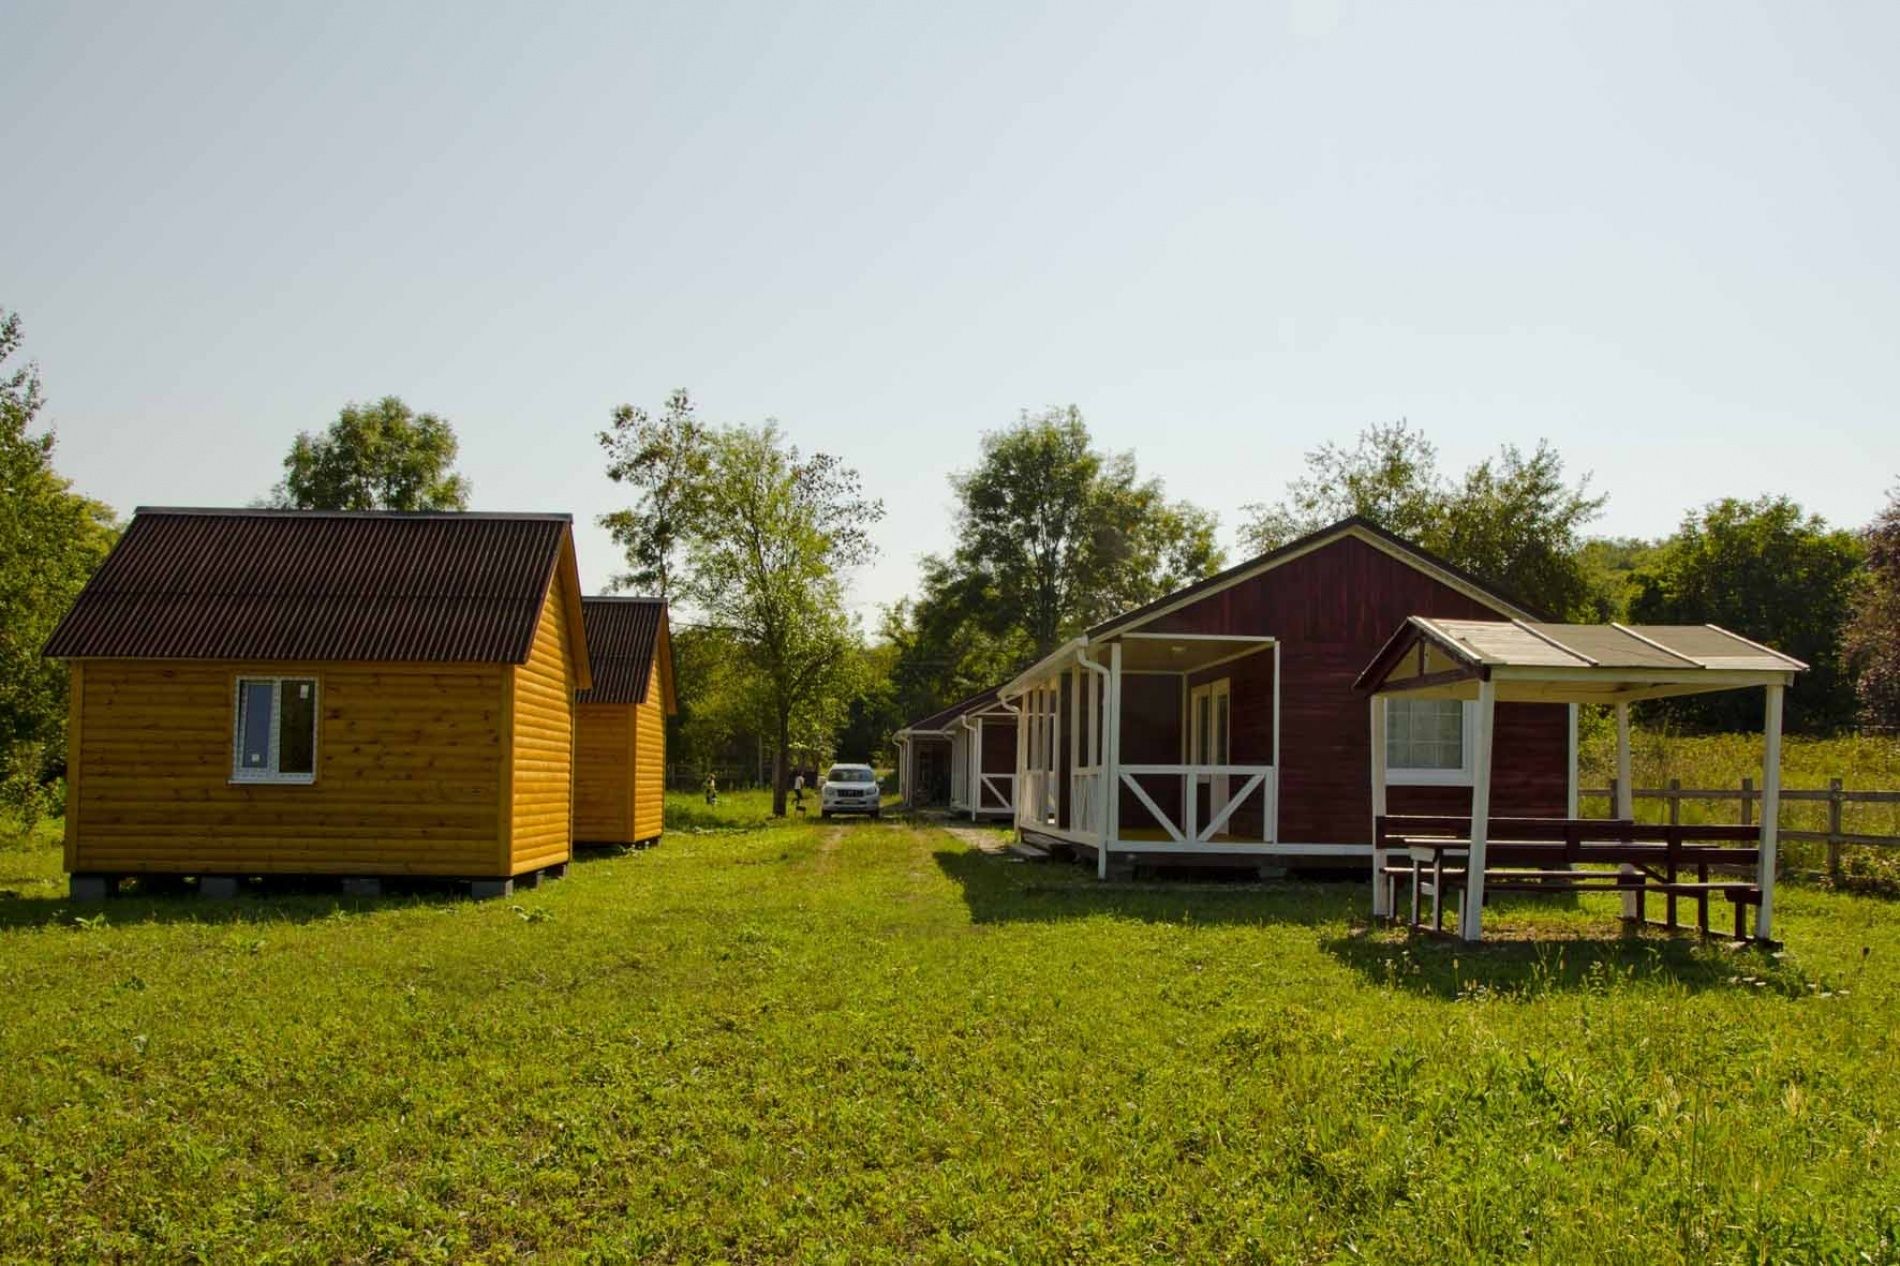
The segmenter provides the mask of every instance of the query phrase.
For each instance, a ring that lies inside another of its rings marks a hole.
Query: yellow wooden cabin
[[[662,834],[666,760],[665,718],[678,712],[666,605],[662,599],[589,596],[581,603],[593,684],[577,694],[576,839],[581,844],[644,845],[656,842]]]
[[[70,662],[71,690],[65,858],[75,897],[103,896],[125,875],[196,875],[204,892],[230,892],[244,876],[295,874],[348,876],[364,890],[393,875],[468,879],[482,896],[510,892],[514,879],[560,873],[572,854],[575,691],[591,685],[569,515],[141,509],[49,642],[45,653]]]

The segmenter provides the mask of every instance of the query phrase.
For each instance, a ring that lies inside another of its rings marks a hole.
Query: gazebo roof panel
[[[1450,639],[1472,659],[1485,665],[1514,664],[1559,667],[1573,667],[1587,664],[1586,660],[1560,647],[1533,631],[1537,626],[1522,626],[1509,622],[1435,619],[1425,623],[1443,637]]]
[[[1760,645],[1720,627],[1706,625],[1647,625],[1629,626],[1631,630],[1711,668],[1781,671],[1808,667],[1803,662]]]
[[[1783,680],[1806,667],[1798,661],[1715,626],[1655,626],[1595,625],[1435,619],[1412,616],[1360,676],[1359,688],[1424,697],[1471,698],[1481,677],[1498,681],[1498,698],[1522,701],[1592,701],[1666,697]],[[1470,666],[1463,670],[1431,672],[1420,669],[1409,648],[1438,646]]]
[[[1687,666],[1690,658],[1673,652],[1668,648],[1656,645],[1624,627],[1613,625],[1567,624],[1539,624],[1531,626],[1543,635],[1557,641],[1595,665],[1606,667],[1635,667],[1678,668]]]

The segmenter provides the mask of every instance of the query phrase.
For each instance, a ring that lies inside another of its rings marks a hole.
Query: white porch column
[[[1760,827],[1758,884],[1762,892],[1756,918],[1755,933],[1758,940],[1771,940],[1779,811],[1783,686],[1776,684],[1765,687],[1764,743],[1765,747]]]
[[[1377,820],[1387,813],[1387,774],[1386,699],[1375,695],[1370,700],[1371,772],[1371,810],[1373,817],[1372,883],[1373,887],[1372,913],[1374,918],[1390,917],[1383,874],[1386,856],[1378,846]]]
[[[1279,842],[1280,789],[1283,772],[1281,744],[1281,647],[1277,636],[1272,647],[1273,665],[1272,773],[1270,789],[1272,796],[1271,813],[1267,824],[1270,832],[1268,839],[1275,844]],[[1383,742],[1379,746],[1383,753]]]
[[[1108,686],[1107,729],[1105,739],[1103,780],[1106,787],[1101,840],[1098,849],[1098,878],[1107,878],[1109,851],[1119,834],[1119,796],[1123,669],[1123,646],[1119,640],[1111,644]]]
[[[1066,785],[1071,796],[1068,817],[1061,825],[1071,830],[1075,829],[1078,810],[1075,798],[1076,770],[1081,767],[1080,755],[1081,747],[1081,693],[1087,675],[1078,661],[1070,670],[1069,747],[1069,773]]]
[[[982,768],[983,764],[982,753],[984,721],[979,717],[970,726],[972,737],[970,767],[968,781],[970,791],[971,821],[979,819],[983,796]]]
[[[1633,804],[1630,709],[1628,702],[1617,702],[1615,706],[1617,740],[1616,761],[1616,789],[1614,816],[1624,820],[1634,820]],[[1633,921],[1639,917],[1638,897],[1632,890],[1622,896],[1622,918]],[[1619,873],[1625,876],[1636,875],[1636,869],[1632,864],[1625,863],[1619,866]]]
[[[1486,855],[1491,795],[1492,756],[1495,712],[1495,683],[1487,677],[1479,682],[1473,762],[1472,814],[1465,891],[1465,906],[1460,922],[1460,934],[1465,941],[1480,941]]]

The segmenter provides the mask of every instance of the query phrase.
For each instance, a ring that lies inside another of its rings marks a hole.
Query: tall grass
[[[1758,734],[1686,735],[1641,727],[1632,732],[1632,781],[1637,788],[1665,788],[1673,777],[1684,789],[1738,791],[1745,777],[1760,789],[1763,769],[1763,738]],[[1807,738],[1789,735],[1782,744],[1782,784],[1784,788],[1826,790],[1831,778],[1841,778],[1845,790],[1900,790],[1900,737]],[[1889,890],[1900,888],[1900,843],[1888,846],[1850,846],[1842,851],[1846,872],[1858,882]],[[1585,727],[1579,742],[1580,779],[1584,789],[1607,789],[1615,772],[1614,728],[1599,723]],[[1900,836],[1900,804],[1849,804],[1845,805],[1842,828],[1846,833]],[[1688,823],[1739,823],[1739,799],[1682,800],[1681,820]],[[1829,809],[1825,803],[1784,802],[1779,820],[1785,829],[1826,831]],[[1785,864],[1793,872],[1819,872],[1825,864],[1825,844],[1790,840],[1781,849]],[[1666,821],[1667,801],[1639,798],[1634,807],[1640,821]],[[1605,796],[1585,797],[1580,810],[1588,816],[1607,816],[1611,808]]]

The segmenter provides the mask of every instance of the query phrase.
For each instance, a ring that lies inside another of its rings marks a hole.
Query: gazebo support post
[[[1488,822],[1490,810],[1496,685],[1487,675],[1479,681],[1473,763],[1473,782],[1470,836],[1464,897],[1465,904],[1460,921],[1460,937],[1469,942],[1480,941],[1481,929]]]
[[[1375,694],[1370,701],[1372,852],[1372,881],[1373,891],[1372,912],[1374,919],[1389,918],[1392,914],[1387,901],[1387,886],[1384,879],[1386,856],[1380,847],[1379,820],[1387,813],[1386,699]],[[1276,777],[1278,772],[1276,751]]]
[[[1616,792],[1614,816],[1621,821],[1633,821],[1633,802],[1630,705],[1619,700],[1615,705],[1617,743],[1616,752]],[[1641,918],[1641,907],[1638,895],[1633,888],[1625,890],[1622,900],[1622,918],[1628,922]],[[1637,872],[1633,865],[1626,863],[1619,866],[1619,873],[1627,884]]]
[[[1762,789],[1762,809],[1759,832],[1759,862],[1758,879],[1760,902],[1757,909],[1755,931],[1756,939],[1765,942],[1772,940],[1772,921],[1778,835],[1782,720],[1784,688],[1776,683],[1765,687],[1764,743],[1765,750]]]

